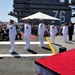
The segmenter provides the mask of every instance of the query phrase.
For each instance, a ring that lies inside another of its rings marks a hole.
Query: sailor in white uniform
[[[50,31],[51,41],[52,45],[55,41],[55,35],[56,37],[57,29],[55,25],[54,26],[54,21],[51,22]]]
[[[24,35],[26,43],[26,47],[23,49],[27,50],[30,49],[30,42],[31,30],[31,25],[29,24],[29,20],[27,19],[25,20],[24,31]]]
[[[75,23],[74,25],[74,41],[75,39]]]
[[[67,40],[68,28],[67,24],[65,23],[62,29],[63,39],[63,40],[66,44]]]
[[[42,19],[39,20],[40,23],[38,27],[38,32],[40,44],[39,46],[42,47],[44,46],[44,36],[45,28],[45,24],[44,24]]]
[[[9,31],[9,36],[11,47],[10,51],[11,53],[15,51],[15,41],[16,31],[16,27],[13,20],[10,20],[10,24],[8,25]]]

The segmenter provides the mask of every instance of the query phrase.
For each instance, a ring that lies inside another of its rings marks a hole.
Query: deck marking
[[[44,56],[52,56],[54,54],[0,54],[0,57],[36,57],[39,56],[37,57]]]
[[[56,53],[49,39],[48,38],[47,36],[46,39],[47,40],[49,45],[51,49],[53,54],[57,54]]]
[[[10,44],[10,42],[0,42],[0,45],[5,45]],[[15,42],[15,44],[22,45],[26,44],[26,42]],[[38,42],[30,42],[30,44],[35,44],[33,45],[39,44],[41,43],[37,41]],[[48,44],[49,43],[45,41],[44,44]]]

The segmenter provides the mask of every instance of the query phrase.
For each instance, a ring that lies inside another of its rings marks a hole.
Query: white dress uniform
[[[24,33],[26,44],[26,48],[23,48],[27,50],[28,49],[30,49],[30,42],[31,30],[31,25],[28,23],[27,22],[24,26]]]
[[[75,38],[75,24],[74,26],[74,40]]]
[[[14,52],[15,48],[15,40],[16,32],[16,28],[14,24],[8,26],[9,30],[9,37],[11,46],[11,50],[9,51]]]
[[[68,26],[63,26],[62,31],[63,37],[63,41],[66,42],[67,40],[68,28]]]
[[[50,33],[51,39],[51,43],[54,43],[55,39],[55,36],[57,32],[57,29],[55,25],[51,25],[50,28]]]
[[[41,23],[40,23],[38,27],[38,32],[40,43],[40,47],[43,47],[44,43],[44,34],[45,28],[45,24]]]

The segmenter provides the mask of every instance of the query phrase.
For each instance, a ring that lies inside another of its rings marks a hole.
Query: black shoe
[[[68,40],[71,41],[72,41],[72,39]]]

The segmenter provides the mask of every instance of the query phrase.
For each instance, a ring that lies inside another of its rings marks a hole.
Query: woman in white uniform
[[[51,43],[54,44],[55,40],[56,32],[57,34],[57,29],[55,25],[54,26],[54,21],[51,22],[52,25],[50,27],[50,31]]]
[[[62,29],[63,39],[63,40],[66,44],[67,40],[68,28],[67,24],[65,23]]]
[[[31,25],[29,24],[29,20],[27,20],[29,19],[25,20],[24,31],[24,35],[26,43],[26,47],[23,49],[28,50],[30,49],[30,42],[31,30]]]
[[[75,39],[75,23],[74,25],[74,41]]]
[[[40,23],[38,27],[38,32],[40,44],[39,46],[42,47],[44,46],[44,36],[45,28],[45,24],[44,24],[42,19],[39,20]]]

